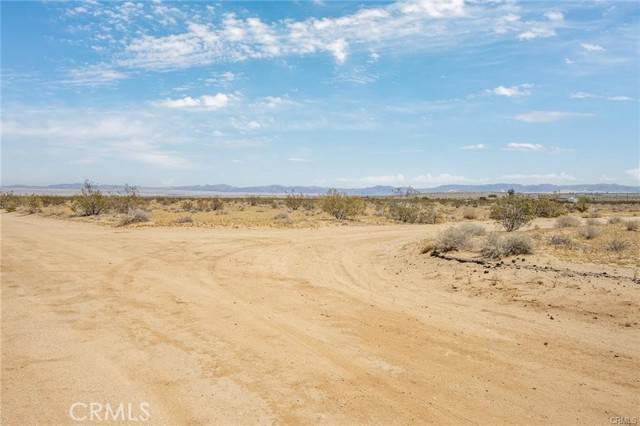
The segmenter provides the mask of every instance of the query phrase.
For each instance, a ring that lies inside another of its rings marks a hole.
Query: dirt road
[[[17,214],[2,214],[2,424],[74,424],[69,408],[80,401],[71,414],[80,418],[88,415],[90,403],[133,404],[134,418],[141,402],[147,403],[152,424],[437,424],[560,423],[608,424],[614,416],[640,416],[640,339],[637,332],[570,319],[551,321],[542,313],[495,300],[445,291],[423,273],[401,274],[396,258],[405,246],[437,231],[439,226],[354,226],[308,230],[158,228],[118,229]]]

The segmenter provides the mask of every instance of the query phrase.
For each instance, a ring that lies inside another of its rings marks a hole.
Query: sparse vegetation
[[[629,220],[625,222],[625,227],[627,231],[638,231],[640,228],[640,221],[638,220]]]
[[[549,240],[549,244],[556,247],[561,247],[568,248],[573,246],[573,241],[569,236],[558,234],[554,235],[552,235]]]
[[[576,205],[575,206],[578,211],[583,213],[587,211],[591,202],[591,198],[585,195],[580,195],[577,199]]]
[[[292,210],[297,210],[303,206],[305,202],[305,198],[303,194],[299,194],[291,193],[286,196],[285,201],[285,205]]]
[[[326,195],[321,198],[320,203],[322,210],[339,220],[343,220],[351,218],[359,214],[363,213],[366,206],[362,199],[355,197],[351,197],[339,192],[334,189],[330,189]]]
[[[611,252],[619,253],[625,251],[629,246],[629,242],[623,239],[616,237],[607,242],[606,249]]]
[[[462,215],[463,218],[468,220],[472,220],[477,219],[478,215],[477,214],[477,210],[471,207],[468,207],[463,210]]]
[[[512,234],[502,236],[496,233],[490,233],[486,239],[481,249],[481,255],[487,258],[498,259],[507,256],[511,256],[529,254],[533,252],[533,246],[530,238],[522,234]]]
[[[579,230],[580,235],[584,238],[588,240],[593,239],[597,237],[601,234],[601,230],[597,227],[592,225],[587,225]]]
[[[125,226],[130,224],[137,223],[146,222],[150,220],[150,216],[148,212],[140,209],[136,209],[130,211],[121,217],[118,223],[118,226]]]
[[[98,215],[106,209],[107,205],[107,199],[90,181],[86,180],[81,189],[81,193],[73,199],[72,206],[73,211],[80,216],[89,216]]]
[[[182,217],[178,217],[175,221],[175,223],[180,224],[193,223],[193,220],[191,216],[180,216]]]
[[[460,229],[465,233],[471,236],[482,236],[486,234],[486,230],[485,229],[482,225],[469,223],[464,223],[458,226],[459,230]]]
[[[387,207],[386,212],[386,216],[395,220],[405,223],[411,223],[432,224],[436,222],[436,211],[432,205],[424,206],[416,203],[404,202],[394,202]]]
[[[434,245],[434,249],[440,251],[445,252],[461,250],[467,247],[472,234],[466,230],[459,227],[449,227],[438,235]]]
[[[547,198],[540,198],[534,201],[534,212],[535,216],[540,217],[547,218],[551,218],[560,216],[566,213],[566,209],[561,203],[551,199]]]
[[[32,195],[27,196],[24,202],[24,211],[29,214],[34,214],[41,211],[42,207],[43,207],[43,203],[39,196],[35,194],[30,194]]]
[[[623,223],[623,219],[619,217],[615,216],[617,217],[613,217],[608,220],[608,223],[613,225]]]
[[[531,199],[521,195],[511,194],[497,200],[491,209],[490,217],[503,226],[507,232],[512,232],[531,222],[535,213]]]
[[[580,226],[581,222],[580,219],[577,218],[573,216],[563,216],[558,218],[557,217],[555,224],[556,228],[563,228],[576,227]]]

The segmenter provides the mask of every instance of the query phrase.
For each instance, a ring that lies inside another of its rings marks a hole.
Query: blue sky
[[[200,2],[2,2],[2,184],[44,184],[82,181],[85,177],[100,183],[151,185],[222,183],[238,185],[287,184],[361,187],[378,184],[424,187],[453,183],[612,183],[639,184],[640,5],[633,1],[595,1],[412,0],[396,2],[273,1],[212,3]]]

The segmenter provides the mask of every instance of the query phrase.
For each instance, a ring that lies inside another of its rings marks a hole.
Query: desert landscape
[[[624,0],[226,0],[0,0],[0,426],[81,425],[209,426],[640,425],[640,2]]]
[[[2,424],[68,423],[73,401],[147,403],[152,424],[411,424],[415,423],[512,424],[602,424],[637,413],[640,391],[640,296],[640,203],[564,203],[513,194],[482,200],[434,200],[418,198],[358,198],[331,194],[317,199],[303,196],[230,199],[146,199],[135,195],[105,196],[96,189],[77,198],[3,195],[2,232]],[[533,203],[538,211],[521,229],[508,233],[495,218],[497,204],[510,198]],[[330,214],[337,198],[357,207],[341,220]],[[86,214],[87,198],[103,204],[98,214]],[[102,405],[95,413],[101,421],[110,420]],[[89,416],[87,407],[80,406],[75,415]]]

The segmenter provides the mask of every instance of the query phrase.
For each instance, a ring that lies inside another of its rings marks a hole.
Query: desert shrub
[[[625,224],[626,230],[631,231],[638,231],[640,228],[640,221],[636,220],[627,220]]]
[[[209,203],[209,207],[211,211],[219,211],[224,209],[224,203],[222,199],[218,198],[212,198]]]
[[[485,235],[486,231],[484,227],[480,225],[476,224],[469,223],[465,223],[458,226],[459,230],[460,229],[465,233],[471,236],[480,236]]]
[[[546,198],[540,198],[535,201],[534,204],[535,215],[538,217],[549,218],[557,217],[562,215],[566,213],[566,209],[560,202]]]
[[[132,211],[138,207],[139,203],[139,192],[136,186],[132,186],[125,184],[123,194],[111,197],[111,206],[116,212],[126,214]]]
[[[532,245],[531,239],[525,235],[519,234],[514,234],[502,237],[502,248],[504,256],[513,256],[518,255],[531,254],[533,250]]]
[[[416,203],[402,202],[394,202],[388,206],[386,210],[386,216],[395,220],[406,223],[427,223],[432,224],[436,222],[436,212],[433,206],[422,206]]]
[[[593,239],[597,237],[601,234],[601,229],[595,226],[589,225],[585,227],[584,227],[579,230],[580,235],[584,238],[588,240]]]
[[[107,199],[90,181],[86,180],[81,189],[81,193],[73,199],[72,206],[72,210],[80,216],[86,216],[99,215],[107,206]]]
[[[552,235],[549,240],[549,244],[556,247],[569,247],[573,246],[573,242],[570,237],[569,237],[565,235]]]
[[[591,198],[587,196],[584,195],[577,197],[576,208],[579,212],[585,212],[587,211],[589,207],[589,203],[591,202]]]
[[[118,223],[118,226],[124,226],[135,223],[140,223],[149,221],[150,217],[149,213],[141,209],[135,209],[128,212],[128,213],[121,217]]]
[[[43,204],[41,199],[37,194],[32,194],[25,197],[24,202],[24,207],[25,211],[29,214],[34,214],[41,211]]]
[[[14,204],[10,205],[7,205],[5,208],[7,212],[15,212],[16,210],[16,205]]]
[[[247,201],[250,206],[256,206],[259,202],[259,198],[255,196],[252,196],[247,198]]]
[[[599,220],[595,218],[590,218],[586,220],[586,224],[590,226],[597,226],[601,224]]]
[[[434,249],[439,251],[446,252],[460,250],[468,246],[469,240],[471,235],[464,230],[458,227],[450,227],[440,233],[436,239],[434,246]]]
[[[194,209],[194,205],[193,201],[189,200],[186,200],[181,203],[181,209],[184,211],[193,211]]]
[[[519,234],[514,234],[502,236],[492,232],[486,239],[481,249],[481,255],[488,258],[497,259],[506,256],[511,256],[529,254],[533,251],[531,239],[525,235]]]
[[[8,209],[9,207],[13,207],[15,211],[15,207],[17,203],[17,199],[16,194],[15,196],[13,192],[4,192],[0,193],[0,208],[4,209]]]
[[[621,252],[627,249],[629,245],[629,242],[625,240],[618,238],[613,238],[607,243],[606,248],[608,251],[615,252]]]
[[[623,221],[623,219],[619,217],[613,217],[608,220],[608,223],[613,225],[622,223]]]
[[[323,211],[340,220],[347,219],[357,215],[363,213],[365,208],[365,204],[363,200],[355,197],[351,197],[341,193],[334,189],[330,189],[327,194],[320,199],[320,205]]]
[[[290,223],[292,222],[288,214],[283,212],[281,212],[273,217],[273,219],[280,223]]]
[[[180,216],[182,217],[178,217],[174,222],[178,224],[193,223],[193,220],[191,216]]]
[[[285,206],[293,210],[297,210],[301,207],[303,206],[305,198],[303,194],[298,194],[292,193],[287,195],[285,199]]]
[[[564,216],[557,218],[555,224],[556,228],[561,228],[576,227],[580,225],[581,223],[579,219],[573,216]]]
[[[477,219],[477,213],[475,209],[470,207],[468,207],[464,209],[462,213],[462,218],[470,220]]]
[[[506,231],[510,232],[514,231],[527,224],[533,219],[535,212],[531,200],[524,196],[512,194],[498,199],[494,204],[491,209],[490,217],[503,226]]]

